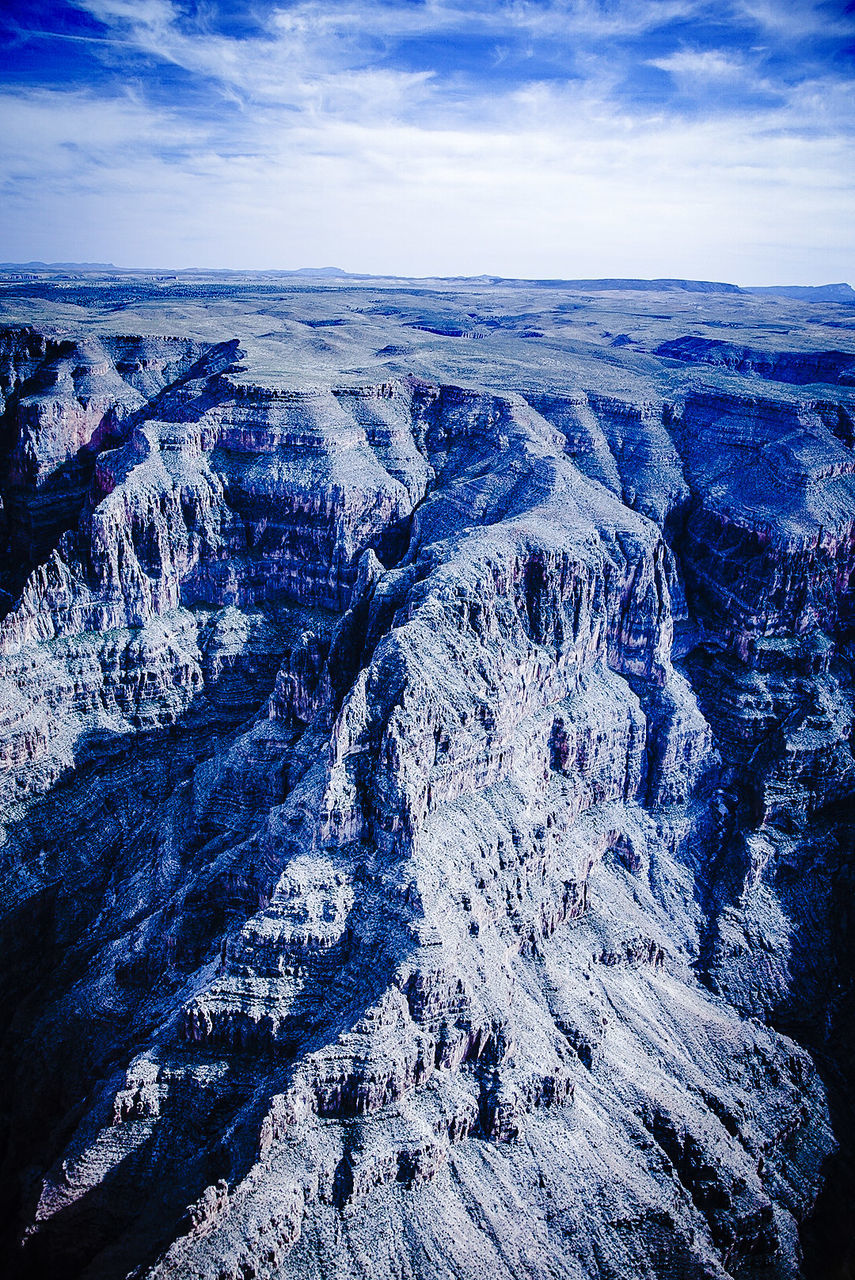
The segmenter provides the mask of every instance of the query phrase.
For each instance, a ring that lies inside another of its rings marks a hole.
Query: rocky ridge
[[[846,386],[797,395],[777,383],[675,384],[672,395],[633,400],[599,388],[484,390],[407,375],[294,389],[242,370],[237,344],[138,339],[67,341],[19,328],[4,334],[3,506],[13,559],[0,642],[4,815],[5,1062],[12,1095],[4,1168],[22,1273],[96,1277],[402,1276],[415,1277],[791,1277],[812,1266],[809,1220],[845,1134],[845,1047],[852,1028],[846,902],[852,851],[852,616],[855,587],[855,472]]]

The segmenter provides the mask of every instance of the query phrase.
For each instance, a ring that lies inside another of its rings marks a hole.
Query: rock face
[[[638,400],[598,388],[477,389],[409,375],[296,389],[242,370],[236,342],[54,337],[27,327],[3,333],[3,495],[7,604],[0,628],[0,786],[3,794],[4,1176],[12,1269],[24,1276],[237,1280],[253,1277],[740,1278],[823,1275],[822,1231],[846,1241],[836,1203],[851,1125],[853,793],[852,627],[855,622],[855,467],[845,386],[797,399],[777,385],[675,383],[671,394]]]
[[[774,381],[801,385],[826,383],[855,386],[855,354],[838,351],[806,352],[771,352],[717,340],[697,337],[682,337],[676,340],[664,343],[657,348],[657,354],[672,359],[704,363]]]

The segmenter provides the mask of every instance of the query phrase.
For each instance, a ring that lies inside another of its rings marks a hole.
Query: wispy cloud
[[[689,77],[702,82],[710,80],[727,80],[745,76],[746,66],[744,59],[716,49],[694,50],[686,48],[675,51],[664,57],[652,59],[650,65],[683,77]]]
[[[74,5],[50,6],[58,39],[27,36],[25,22],[9,33],[32,60],[6,72],[0,90],[5,257],[97,257],[139,263],[271,266],[335,260],[354,269],[424,273],[499,272],[529,275],[610,273],[711,275],[774,280],[854,275],[849,230],[855,210],[851,40],[855,26],[843,7],[796,3],[800,22],[776,23],[769,4],[745,0],[723,7],[692,0],[552,0],[546,3],[368,3],[364,0],[310,0],[274,9],[206,6],[192,13],[170,0],[77,0]]]

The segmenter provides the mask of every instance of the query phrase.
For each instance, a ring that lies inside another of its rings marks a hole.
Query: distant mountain
[[[742,291],[766,295],[777,295],[810,302],[839,302],[850,303],[855,302],[855,292],[849,284],[843,282],[818,286],[797,286],[793,285],[746,288]]]
[[[683,291],[695,293],[741,293],[739,287],[730,283],[676,279],[654,279],[650,280],[638,279],[607,278],[601,279],[551,280],[538,280],[530,283],[549,285],[556,285],[593,291]]]
[[[338,267],[309,267],[295,270],[286,274],[290,274],[305,277],[346,277],[352,274]]]
[[[113,271],[118,270],[114,264],[110,263],[82,262],[55,262],[47,263],[40,261],[31,261],[27,262],[0,262],[0,269],[7,270],[77,270],[100,271],[108,270]]]
[[[672,278],[641,279],[637,278],[521,278],[496,275],[411,277],[392,275],[373,276],[363,272],[352,272],[336,266],[292,268],[275,268],[256,271],[204,268],[171,269],[175,276],[189,275],[281,277],[312,279],[369,280],[374,278],[409,280],[428,279],[498,285],[513,288],[559,288],[597,292],[626,291],[649,292],[685,292],[695,294],[743,294],[785,297],[808,302],[855,303],[855,289],[843,282],[814,286],[783,285],[775,286],[739,286],[726,282]],[[131,268],[96,262],[29,262],[0,262],[0,271],[112,272],[124,275],[154,275],[164,268]]]
[[[524,279],[483,274],[475,277],[450,277],[445,279],[480,282],[513,286],[556,287],[585,290],[590,292],[609,291],[683,291],[695,293],[727,293],[738,294],[743,291],[737,286],[729,283],[664,278],[648,280],[632,278],[573,279],[553,278]]]

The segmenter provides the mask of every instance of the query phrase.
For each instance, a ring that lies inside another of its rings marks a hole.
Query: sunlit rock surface
[[[0,681],[3,903],[3,1193],[12,1274],[114,1280],[293,1278],[705,1280],[843,1276],[851,1265],[853,760],[852,630],[855,619],[855,312],[847,299],[804,301],[664,281],[662,289],[374,282],[329,285],[193,279],[170,288],[128,280],[0,288],[2,538]]]

